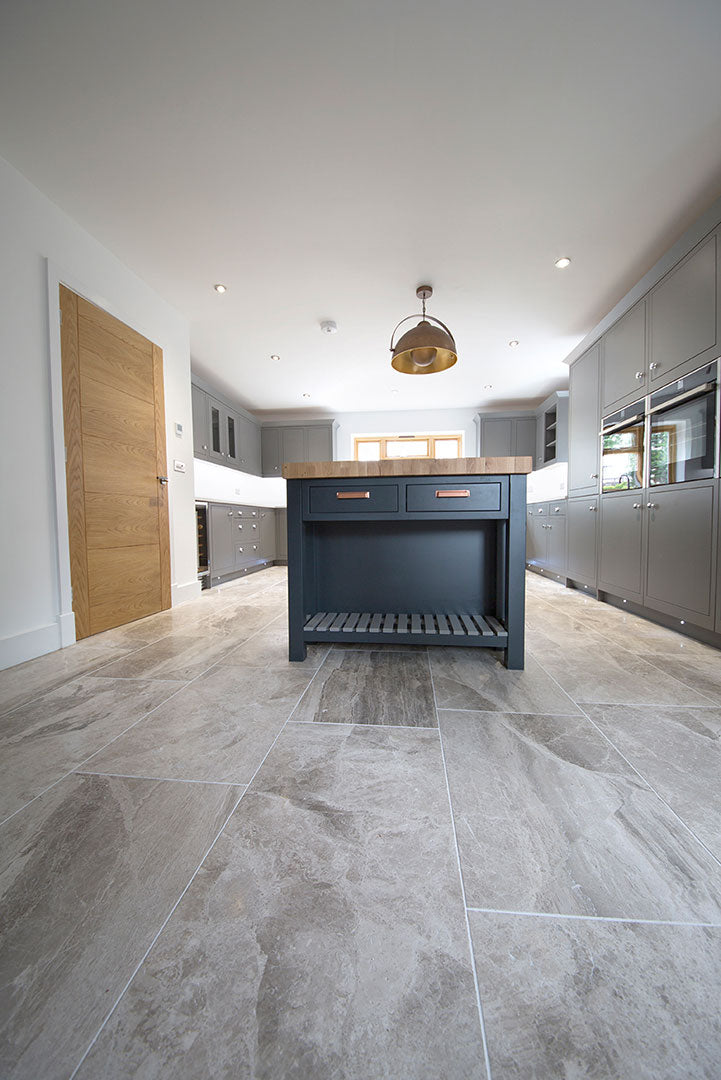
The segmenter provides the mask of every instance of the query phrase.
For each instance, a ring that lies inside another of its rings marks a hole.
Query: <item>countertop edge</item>
[[[357,462],[353,461],[283,463],[282,474],[285,479],[361,479],[379,477],[450,476],[527,474],[532,471],[532,456],[516,457],[499,457],[444,459],[431,459]]]

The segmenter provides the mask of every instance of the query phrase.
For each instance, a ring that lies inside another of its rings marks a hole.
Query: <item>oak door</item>
[[[145,337],[62,285],[60,290],[63,397],[71,572],[76,635],[80,639],[170,607],[170,564],[162,351]]]

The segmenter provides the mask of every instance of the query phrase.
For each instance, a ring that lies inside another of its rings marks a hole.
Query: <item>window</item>
[[[359,461],[394,460],[400,459],[457,458],[461,456],[462,448],[462,434],[450,435],[408,435],[386,436],[354,436],[354,460]]]

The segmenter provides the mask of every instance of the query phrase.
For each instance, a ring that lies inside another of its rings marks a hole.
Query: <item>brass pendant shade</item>
[[[395,344],[393,340],[396,332],[403,323],[419,316],[409,316],[398,323],[391,338],[392,367],[397,371],[408,374],[429,374],[446,370],[457,362],[456,344],[448,328],[439,320],[425,314],[425,301],[432,293],[431,286],[420,286],[416,291],[417,295],[422,301],[423,310],[420,322],[401,336]]]

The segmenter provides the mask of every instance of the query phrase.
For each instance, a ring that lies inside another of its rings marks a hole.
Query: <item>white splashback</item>
[[[286,481],[279,477],[266,478],[244,473],[215,463],[194,459],[195,493],[196,500],[250,505],[268,507],[286,507]]]
[[[527,484],[527,502],[534,503],[549,501],[556,499],[567,498],[567,480],[568,466],[566,462],[548,466],[529,474]]]

